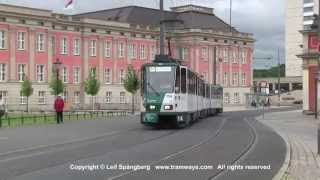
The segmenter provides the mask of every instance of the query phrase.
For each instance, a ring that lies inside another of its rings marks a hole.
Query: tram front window
[[[146,88],[148,92],[157,93],[172,93],[174,90],[175,70],[176,69],[172,66],[157,66],[153,67],[149,67],[147,68],[146,77],[145,82],[146,80]]]

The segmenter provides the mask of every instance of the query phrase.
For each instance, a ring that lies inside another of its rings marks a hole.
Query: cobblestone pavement
[[[261,117],[258,118],[259,120],[275,130],[284,138],[288,145],[287,153],[289,158],[288,163],[285,167],[283,171],[282,180],[320,180],[320,157],[317,153],[317,127],[320,120],[316,120],[311,116],[303,115],[301,110],[296,110],[294,111],[271,113],[265,115],[264,119]]]

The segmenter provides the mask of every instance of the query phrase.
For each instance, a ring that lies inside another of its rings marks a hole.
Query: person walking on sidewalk
[[[63,123],[63,116],[64,102],[62,98],[60,97],[62,96],[58,96],[55,101],[54,103],[54,107],[56,112],[56,116],[57,124]]]

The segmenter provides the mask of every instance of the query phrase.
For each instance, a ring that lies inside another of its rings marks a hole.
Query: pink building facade
[[[130,94],[123,89],[123,81],[128,66],[132,64],[138,73],[142,64],[151,62],[159,51],[159,28],[154,25],[139,24],[119,20],[95,18],[89,15],[71,16],[55,13],[45,10],[5,5],[0,5],[0,99],[6,102],[9,108],[16,110],[25,108],[26,98],[20,95],[21,83],[26,77],[32,81],[34,90],[33,94],[30,98],[31,109],[50,109],[54,98],[51,94],[48,84],[53,76],[52,72],[57,58],[63,64],[59,67],[60,77],[67,86],[63,95],[68,109],[88,108],[92,100],[84,92],[84,82],[90,73],[95,73],[102,85],[95,101],[101,109],[114,109],[130,107]],[[179,59],[195,71],[202,75],[206,81],[213,82],[214,72],[216,74],[217,82],[225,87],[224,94],[224,100],[226,104],[245,104],[245,94],[250,93],[252,85],[252,78],[253,40],[252,35],[238,32],[227,32],[208,29],[185,28],[166,35],[171,36],[171,46],[172,56]],[[214,61],[216,61],[216,73],[214,71]],[[139,101],[140,95],[135,98]]]

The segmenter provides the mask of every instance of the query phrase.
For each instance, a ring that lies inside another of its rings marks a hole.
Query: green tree
[[[274,77],[278,77],[279,69],[279,67],[278,66],[274,66],[269,69],[254,69],[254,70],[253,74],[254,78],[263,78]],[[280,67],[280,77],[285,77],[285,64],[281,64]]]
[[[52,77],[51,82],[50,80],[49,87],[51,88],[52,92],[51,91],[52,95],[53,95],[57,96],[63,92],[65,87],[64,82],[63,84],[62,80],[57,78],[57,75],[55,70],[53,70]]]
[[[134,97],[140,86],[140,83],[137,75],[135,70],[132,66],[128,66],[126,77],[124,81],[124,87],[130,94],[131,92],[132,98],[132,114],[134,114],[135,107],[133,106],[135,105],[134,101]]]
[[[23,82],[21,84],[21,95],[25,97],[26,97],[26,110],[28,113],[29,109],[29,98],[33,93],[32,82],[26,78],[25,78]]]
[[[97,81],[95,74],[91,74],[89,78],[85,81],[85,90],[86,94],[91,95],[92,101],[92,110],[94,110],[94,104],[95,104],[94,100],[94,96],[96,96],[97,92],[98,94],[100,87],[100,83],[98,79]]]

